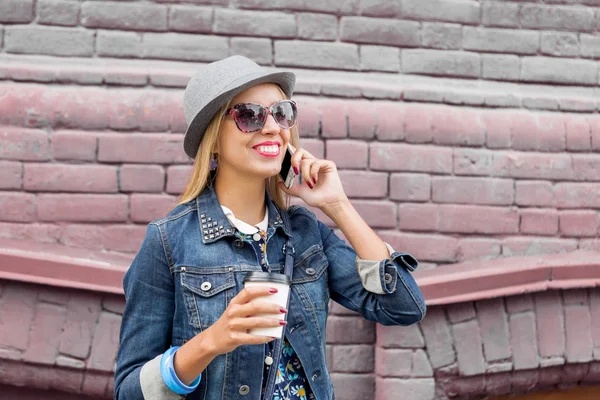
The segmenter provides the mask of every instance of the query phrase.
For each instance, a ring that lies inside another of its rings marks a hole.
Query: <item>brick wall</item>
[[[191,165],[181,148],[186,123],[182,112],[182,92],[191,74],[200,64],[241,53],[268,67],[291,69],[299,75],[295,99],[300,103],[302,144],[315,154],[335,160],[348,193],[369,224],[396,248],[411,252],[422,261],[422,269],[463,261],[512,256],[600,249],[598,237],[600,201],[600,127],[598,79],[600,4],[595,0],[566,1],[376,0],[305,1],[269,0],[119,1],[0,0],[0,237],[60,243],[81,248],[132,253],[137,252],[148,221],[163,216],[182,189]],[[369,398],[375,384],[373,343],[380,339],[374,327],[335,307],[329,326],[329,361],[344,398]]]

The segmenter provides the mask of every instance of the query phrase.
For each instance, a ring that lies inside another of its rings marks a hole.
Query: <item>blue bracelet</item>
[[[161,358],[160,370],[163,380],[169,389],[175,393],[181,395],[186,395],[194,391],[199,385],[201,378],[201,374],[188,386],[182,383],[176,374],[174,367],[174,356],[176,352],[181,346],[175,346],[168,349]]]

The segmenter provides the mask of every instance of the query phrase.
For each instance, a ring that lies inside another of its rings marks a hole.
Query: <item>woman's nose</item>
[[[280,127],[277,123],[274,118],[271,114],[269,114],[266,120],[262,130],[261,133],[266,134],[275,134],[279,133],[280,129]]]

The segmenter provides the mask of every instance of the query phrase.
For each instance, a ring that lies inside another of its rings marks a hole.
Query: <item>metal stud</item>
[[[213,239],[214,238],[214,234],[211,234],[210,237],[210,239]]]
[[[204,239],[207,240],[210,238],[208,236],[204,236]]]
[[[204,224],[202,225],[203,229],[206,229],[208,227],[206,226],[208,225]]]
[[[209,221],[212,221],[212,219],[213,218],[209,217],[208,216],[207,221],[211,222]]]
[[[205,218],[206,215],[205,214],[201,214],[201,218]]]
[[[228,229],[226,230],[229,235],[232,231],[231,229],[230,229]]]
[[[213,227],[216,227],[218,224],[215,220],[213,223]]]
[[[202,219],[201,221],[203,224],[206,223],[206,219]]]
[[[209,234],[211,234],[215,231],[212,229],[211,229],[209,230]]]

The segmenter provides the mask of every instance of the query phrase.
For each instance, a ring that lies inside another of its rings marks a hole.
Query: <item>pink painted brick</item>
[[[388,379],[377,378],[375,394],[375,399],[379,400],[392,399],[398,398],[398,394],[401,393],[403,400],[434,400],[436,386],[434,378],[416,379],[409,379],[387,378]]]
[[[594,349],[594,359],[596,360],[600,359],[600,351],[597,350],[600,348],[600,288],[595,288],[590,289],[590,305],[591,327],[591,331]]]
[[[87,368],[109,372],[113,371],[114,364],[116,359],[117,351],[119,344],[119,331],[121,323],[121,317],[111,313],[101,312],[95,331],[91,349],[91,353],[87,363]]]
[[[591,115],[586,118],[590,126],[592,149],[596,150],[600,149],[600,117],[595,115]]]
[[[370,374],[356,374],[334,373],[331,377],[332,382],[336,396],[342,399],[356,400],[372,398],[375,388],[375,377]]]
[[[57,160],[95,161],[97,146],[97,142],[98,140],[96,136],[88,132],[56,131],[50,136],[52,156]]]
[[[60,192],[112,193],[117,192],[117,168],[113,166],[89,165],[49,164],[25,164],[24,169],[24,189],[29,191]]]
[[[513,354],[514,370],[520,370],[537,368],[539,364],[537,338],[536,331],[535,316],[531,311],[526,313],[511,315],[509,320],[510,332],[510,341]]]
[[[404,108],[402,105],[395,102],[380,102],[378,101],[374,103],[377,116],[377,121],[376,136],[379,141],[398,141],[403,140],[405,136],[404,131]]]
[[[412,368],[411,375],[414,377],[433,377],[433,371],[427,355],[424,350],[419,349],[413,353],[412,364]]]
[[[396,228],[397,224],[397,208],[394,203],[385,201],[353,200],[352,203],[355,208],[369,226],[373,228]]]
[[[438,226],[439,216],[438,210],[439,206],[434,204],[400,204],[398,208],[399,218],[399,228],[405,231],[436,231]]]
[[[41,221],[68,221],[91,222],[123,222],[127,219],[128,209],[128,198],[124,195],[102,195],[80,194],[40,194],[38,197],[38,219]]]
[[[60,353],[81,359],[86,359],[90,353],[94,331],[101,309],[101,299],[98,295],[85,293],[71,293],[67,307],[66,320],[63,331],[59,337],[59,349]]]
[[[366,169],[368,161],[368,143],[362,141],[348,140],[328,140],[326,143],[326,149],[327,159],[334,161],[339,169]]]
[[[420,172],[443,173],[451,173],[452,169],[452,149],[448,148],[400,144],[395,144],[373,143],[370,148],[370,167],[375,170],[396,171]],[[398,157],[402,154],[410,154],[410,157]]]
[[[333,316],[328,319],[326,338],[329,344],[371,344],[375,342],[375,327],[374,323],[365,320],[361,317],[349,317]]]
[[[456,361],[456,356],[454,351],[453,342],[449,326],[445,316],[443,308],[439,307],[432,307],[428,309],[426,317],[419,323],[424,335],[427,344],[426,351],[432,366],[435,369],[449,365]]]
[[[333,359],[332,370],[336,372],[369,373],[374,371],[375,360],[374,347],[371,345],[337,345],[333,347]]]
[[[458,261],[479,260],[490,259],[497,258],[501,253],[501,242],[494,239],[474,238],[459,239],[459,248]]]
[[[390,180],[390,198],[394,200],[407,201],[428,201],[431,196],[431,177],[426,174],[392,174]]]
[[[470,320],[476,317],[475,310],[474,306],[472,302],[462,302],[462,303],[449,304],[446,308],[449,320],[453,324]]]
[[[36,199],[34,194],[14,192],[0,192],[0,220],[12,222],[31,222],[35,220],[36,206]]]
[[[65,307],[61,306],[42,303],[38,303],[36,307],[36,313],[30,329],[29,346],[27,350],[24,354],[24,360],[32,363],[47,364],[53,365],[58,352],[59,337],[62,331],[66,315]]]
[[[412,350],[392,349],[386,349],[377,347],[375,357],[377,375],[381,377],[411,377],[413,352]]]
[[[526,152],[510,153],[510,176],[516,178],[528,179],[569,180],[573,178],[573,167],[571,155],[567,154],[549,154]]]
[[[591,236],[597,236],[600,224],[600,220],[597,211],[560,211],[560,233],[566,236],[574,236],[578,237]]]
[[[509,154],[505,152],[465,148],[455,148],[453,156],[453,166],[455,175],[461,175],[499,177],[510,177],[510,161]]]
[[[325,145],[323,140],[319,139],[311,139],[305,138],[301,140],[301,146],[310,153],[314,156],[318,158],[325,158]]]
[[[512,180],[481,178],[434,177],[432,180],[432,198],[434,202],[443,203],[477,204],[488,205],[512,205],[514,201],[514,185]]]
[[[539,370],[535,370],[531,371],[519,371],[519,373],[513,373],[512,390],[520,393],[531,390],[531,388],[536,387],[537,383],[539,379]]]
[[[572,157],[573,177],[578,180],[591,181],[596,181],[600,180],[597,170],[600,169],[600,156],[596,154],[574,154]]]
[[[516,204],[520,206],[529,206],[552,207],[555,205],[554,190],[551,182],[539,181],[516,181]]]
[[[171,196],[155,194],[131,194],[131,220],[140,223],[146,223],[156,219],[165,217],[168,213],[176,205],[176,199]]]
[[[507,373],[497,373],[486,376],[485,389],[487,394],[491,395],[498,396],[509,394],[511,389],[511,385],[512,377],[510,373],[506,372]]]
[[[2,142],[2,146],[0,146],[0,159],[11,160],[34,161],[45,161],[50,159],[50,152],[48,142],[48,136],[44,131],[27,129],[12,127],[0,127],[0,142]]]
[[[122,315],[124,311],[125,305],[125,298],[121,296],[109,294],[103,298],[102,303],[102,309],[113,313]]]
[[[485,129],[484,122],[478,110],[455,107],[440,106],[435,108],[433,113],[432,128],[433,142],[437,144],[444,145],[477,146],[482,146],[485,142]]]
[[[550,290],[543,292],[535,293],[535,310],[538,330],[537,331],[540,356],[545,357],[554,357],[564,355],[565,347],[563,312],[560,295],[560,292],[555,290]]]
[[[453,262],[457,260],[458,240],[452,237],[438,235],[416,234],[412,234],[392,232],[381,232],[380,237],[389,244],[397,251],[404,251],[410,253],[419,260],[425,261],[444,262]]]
[[[509,330],[507,318],[502,298],[484,300],[476,302],[477,313],[483,344],[484,356],[488,363],[510,358],[512,353],[509,341]]]
[[[511,139],[510,126],[511,116],[509,112],[503,110],[501,111],[488,111],[481,113],[486,127],[486,141],[487,147],[492,149],[509,148],[511,147]]]
[[[123,165],[120,169],[119,179],[120,185],[120,190],[124,192],[162,192],[165,182],[165,172],[161,166],[157,165]]]
[[[580,290],[572,289],[570,290],[562,290],[563,299],[563,303],[565,306],[572,305],[583,305],[588,306],[588,294],[587,290]]]
[[[346,110],[346,102],[338,100],[327,100],[329,101],[324,101],[320,104],[322,116],[321,117],[322,136],[326,138],[343,138],[347,137],[348,130],[348,126]]]
[[[425,342],[423,336],[417,323],[406,327],[400,326],[385,326],[377,323],[376,328],[377,345],[384,348],[425,348]]]
[[[477,234],[504,233],[516,233],[518,230],[518,214],[516,209],[509,208],[491,207],[464,205],[441,205],[439,208],[439,218],[438,229],[442,232],[452,232]]]
[[[47,286],[40,286],[38,290],[38,301],[58,305],[66,305],[68,301],[69,297],[69,291],[59,287]]]
[[[347,195],[350,197],[367,198],[383,198],[387,196],[388,188],[388,174],[384,173],[365,171],[339,171],[339,175]]]
[[[347,103],[347,108],[349,136],[354,138],[371,139],[375,136],[375,130],[377,123],[377,116],[373,104],[369,101],[352,101]]]
[[[592,360],[593,345],[591,331],[591,318],[589,310],[587,306],[569,306],[565,308],[566,347],[566,360],[571,363],[588,362]]]
[[[513,149],[522,150],[557,151],[561,151],[565,150],[565,130],[563,118],[560,116],[540,114],[536,115],[528,113],[516,113],[512,116],[511,125],[512,145]]]
[[[485,363],[482,351],[482,341],[479,327],[476,319],[472,321],[456,324],[452,328],[454,340],[454,344],[457,354],[459,371],[460,375],[471,376],[481,374],[485,372]]]
[[[0,304],[0,314],[2,317],[0,320],[0,346],[23,351],[27,349],[29,345],[29,338],[30,326],[33,320],[37,293],[33,286],[15,283],[4,288],[3,292],[2,301]]]
[[[570,115],[565,118],[566,138],[566,146],[568,151],[587,151],[591,150],[591,133],[590,126],[587,119],[582,116],[572,116]]]
[[[103,396],[105,392],[110,380],[113,380],[112,376],[96,373],[86,373],[84,376],[83,382],[81,386],[81,391],[87,394],[94,396]]]
[[[419,104],[406,104],[404,107],[404,128],[405,140],[410,143],[427,143],[431,142],[433,138],[432,133],[432,115],[433,107]]]
[[[298,126],[301,138],[308,137],[318,137],[321,130],[321,100],[315,99],[314,97],[298,96],[294,96],[294,98],[297,103],[299,109],[298,120]]]
[[[519,313],[527,311],[533,310],[533,299],[531,294],[525,294],[509,296],[505,298],[506,308],[507,312],[511,314]]]
[[[23,169],[23,165],[19,162],[5,161],[0,161],[0,189],[15,189],[19,190],[22,189]]]
[[[69,224],[64,227],[61,233],[60,240],[61,243],[71,247],[75,247],[84,248],[92,250],[102,250],[103,248],[101,233],[101,227],[97,224]]]
[[[577,250],[577,240],[552,238],[524,237],[511,237],[503,240],[503,256],[533,255],[567,253]]]
[[[557,208],[600,208],[600,183],[557,183],[555,187],[556,204]]]
[[[111,225],[109,226],[103,226],[100,232],[101,238],[100,240],[103,248],[107,250],[126,252],[136,252],[138,251],[145,236],[146,226],[144,225]]]
[[[553,209],[525,209],[520,211],[520,231],[526,234],[555,235],[558,231],[558,226],[559,216],[557,211]]]
[[[98,160],[102,162],[156,163],[154,164],[180,163],[187,163],[191,161],[182,149],[183,135],[167,134],[131,134],[127,135],[119,134],[103,134],[99,136]]]
[[[192,167],[188,166],[169,166],[167,169],[167,178],[166,191],[171,194],[181,194],[183,191],[192,171]]]

